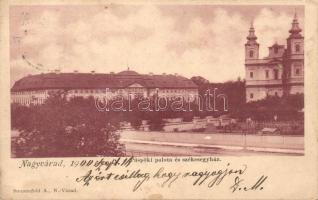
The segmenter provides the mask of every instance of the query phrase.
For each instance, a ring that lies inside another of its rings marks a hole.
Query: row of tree
[[[199,87],[199,92],[202,94],[209,89],[214,90],[217,88],[219,94],[226,94],[228,101],[228,111],[223,113],[229,114],[232,117],[244,121],[248,118],[259,121],[273,121],[275,117],[275,119],[281,121],[283,120],[286,121],[303,120],[304,114],[303,110],[304,106],[304,94],[299,94],[287,95],[282,97],[276,96],[268,96],[264,99],[250,102],[246,103],[245,95],[246,97],[245,88],[245,81],[238,78],[237,81],[230,81],[223,83],[210,83],[205,79],[201,77],[193,77],[192,79]]]
[[[131,111],[101,111],[96,108],[96,101],[92,98],[83,99],[79,97],[67,100],[66,93],[62,92],[52,93],[50,97],[41,105],[32,105],[28,107],[15,104],[11,104],[11,117],[12,129],[20,131],[20,136],[14,139],[12,145],[13,150],[16,157],[47,157],[51,156],[55,157],[59,156],[63,157],[68,156],[118,156],[123,155],[123,147],[119,142],[118,130],[121,122],[126,121],[131,123],[134,128],[138,129],[143,120],[148,120],[150,130],[158,131],[163,129],[165,118],[183,118],[184,121],[192,121],[194,116],[204,117],[210,115],[217,117],[223,114],[228,114],[232,117],[243,121],[247,118],[251,118],[257,120],[274,120],[274,117],[279,120],[296,120],[303,119],[304,96],[300,94],[283,97],[268,97],[263,100],[247,103],[245,103],[245,82],[240,80],[233,82],[220,83],[212,84],[201,80],[201,83],[197,83],[199,86],[199,93],[202,97],[207,90],[215,90],[217,87],[217,94],[225,94],[227,98],[228,109],[215,111],[199,110],[197,106],[191,104],[192,110],[180,111],[170,110],[172,102],[168,101],[168,109],[163,111],[145,111],[138,109],[138,103],[141,99],[136,99],[131,102]],[[218,99],[217,105],[223,105],[222,99]],[[124,100],[123,104],[129,103]]]

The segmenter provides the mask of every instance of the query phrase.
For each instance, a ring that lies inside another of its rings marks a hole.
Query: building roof
[[[198,86],[189,79],[178,75],[162,75],[140,74],[136,72],[127,70],[116,74],[83,73],[49,73],[43,74],[31,75],[24,77],[17,81],[15,83],[11,89],[11,91],[39,90],[50,89],[73,89],[106,88],[126,88],[133,84],[138,84],[144,87],[149,88],[197,88]]]
[[[277,64],[282,63],[282,57],[276,57],[272,58],[270,57],[266,57],[262,59],[247,60],[245,61],[245,65],[273,65]]]

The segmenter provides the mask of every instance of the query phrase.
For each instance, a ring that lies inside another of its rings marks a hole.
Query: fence
[[[225,133],[250,134],[264,134],[285,135],[304,135],[304,122],[302,121],[281,121],[277,122],[273,121],[252,121],[251,123],[241,122],[231,123],[220,125],[213,124],[209,123],[205,132]],[[263,130],[264,129],[276,129],[272,132],[271,132]]]

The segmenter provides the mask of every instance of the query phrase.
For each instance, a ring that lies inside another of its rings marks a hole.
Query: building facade
[[[257,43],[257,39],[253,25],[251,25],[245,46],[245,58],[246,80],[246,100],[247,102],[259,100],[266,98],[268,96],[280,96],[291,94],[304,93],[304,38],[301,33],[296,13],[292,22],[292,26],[289,31],[290,35],[287,39],[287,47],[276,43],[269,47],[269,53],[267,57],[263,58],[259,58],[259,43]]]
[[[66,92],[68,98],[77,97],[82,97],[86,98],[91,97],[102,99],[112,99],[118,97],[128,98],[145,97],[150,97],[154,96],[163,97],[170,99],[177,97],[190,98],[195,98],[198,94],[198,86],[191,81],[191,80],[176,74],[173,75],[169,74],[156,75],[151,73],[149,74],[140,74],[131,70],[128,70],[117,73],[103,74],[98,74],[94,72],[88,73],[80,73],[76,72],[72,73],[52,73],[32,75],[27,76],[15,82],[11,90],[11,103],[16,103],[27,106],[41,104],[49,97],[50,93],[61,90]]]

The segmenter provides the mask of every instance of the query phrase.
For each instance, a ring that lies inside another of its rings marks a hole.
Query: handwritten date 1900
[[[233,193],[238,190],[241,191],[259,190],[263,190],[263,187],[261,186],[265,181],[267,178],[267,176],[262,175],[256,182],[253,186],[249,187],[243,185],[245,184],[241,184],[244,182],[244,179],[241,179],[239,176],[235,177],[234,182],[234,184],[229,188],[232,190],[232,194]]]

